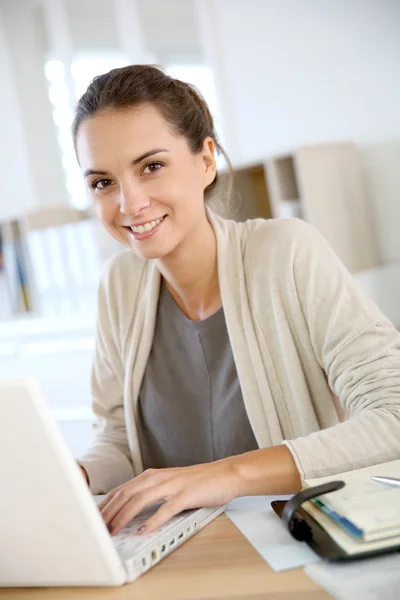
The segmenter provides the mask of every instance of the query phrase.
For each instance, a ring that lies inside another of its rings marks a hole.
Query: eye
[[[110,185],[111,184],[111,180],[105,179],[96,179],[98,180],[94,180],[90,185],[91,188],[95,190],[100,190],[104,189]]]
[[[152,162],[145,165],[142,171],[142,174],[151,174],[159,170],[160,170],[163,165],[163,163],[161,162],[155,161],[157,162]]]

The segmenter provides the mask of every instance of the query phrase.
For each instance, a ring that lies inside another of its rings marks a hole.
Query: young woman
[[[130,66],[96,77],[78,104],[73,130],[77,155],[99,218],[108,232],[128,249],[109,260],[99,287],[97,343],[92,376],[93,410],[98,419],[96,441],[79,463],[93,493],[108,493],[100,508],[111,533],[115,533],[147,505],[163,500],[160,509],[143,525],[143,533],[154,530],[179,511],[193,507],[223,504],[238,496],[297,492],[303,479],[327,475],[400,457],[400,335],[372,303],[357,292],[350,276],[318,232],[300,220],[252,220],[242,223],[222,219],[207,207],[207,200],[217,181],[215,153],[221,151],[208,107],[192,87],[150,66]]]

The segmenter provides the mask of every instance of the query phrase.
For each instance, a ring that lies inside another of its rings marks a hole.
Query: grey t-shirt
[[[145,371],[139,398],[139,437],[144,468],[155,468],[187,466],[216,460],[259,448],[257,444],[246,413],[226,326],[223,308],[204,321],[191,321],[183,314],[163,283],[160,293],[156,325],[152,348]]]

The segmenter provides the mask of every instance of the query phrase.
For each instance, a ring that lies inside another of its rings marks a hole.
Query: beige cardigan
[[[293,456],[302,478],[313,478],[390,460],[400,458],[400,335],[375,306],[357,291],[350,276],[326,243],[314,229],[300,220],[252,220],[242,223],[222,219],[209,211],[209,217],[216,234],[220,285],[227,326],[247,413],[260,448],[286,443]],[[99,288],[97,340],[92,376],[93,410],[97,417],[95,443],[79,461],[88,471],[92,493],[104,493],[143,471],[137,430],[138,396],[153,337],[161,276],[154,262],[138,258],[132,251],[126,250],[111,259],[106,266]],[[338,400],[350,418],[340,423]]]

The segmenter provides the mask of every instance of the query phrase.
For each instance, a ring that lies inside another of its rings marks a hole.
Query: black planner
[[[343,481],[338,480],[307,488],[296,494],[289,501],[279,500],[273,501],[271,505],[274,511],[281,519],[293,537],[301,543],[305,543],[322,558],[328,561],[349,561],[369,558],[393,552],[400,551],[400,545],[398,536],[393,538],[393,543],[387,540],[389,545],[379,548],[368,549],[368,544],[360,543],[360,551],[349,553],[331,537],[332,528],[337,527],[334,523],[325,528],[310,514],[301,506],[306,502],[323,495],[341,489],[346,485]],[[386,510],[383,505],[382,510]]]

